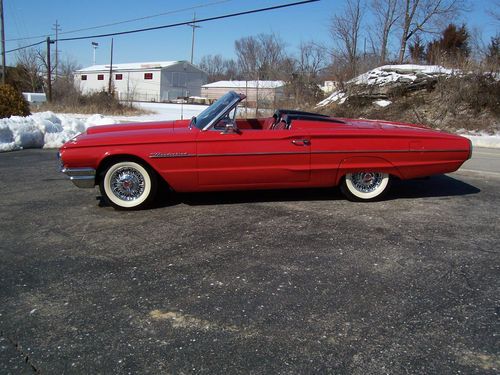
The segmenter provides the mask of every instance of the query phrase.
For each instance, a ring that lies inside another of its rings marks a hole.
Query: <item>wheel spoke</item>
[[[118,198],[125,201],[130,201],[138,199],[144,192],[145,188],[145,182],[144,178],[140,172],[133,168],[127,167],[117,169],[111,176],[110,182],[112,193]]]
[[[381,173],[365,172],[352,173],[351,179],[353,186],[359,191],[365,193],[370,193],[376,190],[381,185],[383,178]]]

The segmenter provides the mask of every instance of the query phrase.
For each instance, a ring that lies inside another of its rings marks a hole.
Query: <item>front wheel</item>
[[[101,193],[112,206],[119,209],[131,210],[144,208],[154,200],[157,188],[157,179],[155,173],[148,167],[133,161],[122,161],[110,165],[104,172],[99,185]]]
[[[387,173],[375,172],[359,172],[355,173],[347,173],[341,184],[341,191],[350,201],[373,201],[381,198],[388,190],[390,183],[390,177]]]

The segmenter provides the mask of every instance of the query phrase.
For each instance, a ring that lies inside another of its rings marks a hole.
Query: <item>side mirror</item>
[[[222,133],[220,134],[240,134],[241,132],[236,125],[231,123],[227,123]]]

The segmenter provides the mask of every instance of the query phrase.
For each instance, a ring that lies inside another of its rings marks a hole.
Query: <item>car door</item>
[[[197,139],[197,156],[198,182],[200,187],[229,188],[257,187],[266,185],[270,187],[287,186],[309,181],[310,175],[310,141],[306,131],[279,130],[243,129],[236,132],[228,132],[214,129],[199,132]]]

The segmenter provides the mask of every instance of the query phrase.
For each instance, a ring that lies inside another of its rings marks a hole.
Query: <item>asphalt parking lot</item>
[[[386,201],[366,204],[349,203],[334,189],[169,195],[165,203],[153,209],[136,212],[122,212],[99,206],[98,191],[77,189],[58,172],[55,151],[29,150],[0,154],[0,373],[87,374],[272,374],[492,374],[500,372],[500,174],[468,171],[395,184]]]

